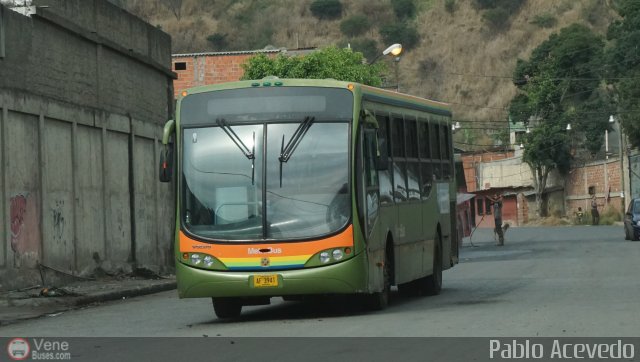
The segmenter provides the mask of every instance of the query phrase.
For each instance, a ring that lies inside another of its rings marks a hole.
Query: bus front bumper
[[[194,268],[177,261],[176,270],[179,298],[222,297],[262,297],[296,295],[325,294],[347,294],[367,292],[366,253],[361,253],[353,258],[340,263],[319,267],[303,269],[262,272],[258,271],[245,271],[241,272],[229,271],[213,271]],[[278,287],[253,287],[253,278],[257,275],[278,275]]]

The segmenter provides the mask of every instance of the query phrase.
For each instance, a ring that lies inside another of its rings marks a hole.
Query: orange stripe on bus
[[[353,247],[353,226],[349,225],[343,232],[328,238],[309,241],[289,242],[229,244],[217,243],[207,243],[198,241],[191,238],[181,231],[179,233],[180,253],[197,252],[205,253],[220,258],[241,258],[265,256],[292,256],[311,255],[326,249],[344,247]],[[260,249],[268,249],[272,250],[269,252],[259,252]]]

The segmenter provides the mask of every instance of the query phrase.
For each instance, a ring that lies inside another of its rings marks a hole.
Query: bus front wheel
[[[436,295],[440,294],[442,286],[442,250],[441,237],[439,231],[435,242],[433,261],[433,274],[424,278],[424,285],[425,291],[427,295]]]
[[[223,319],[237,318],[241,314],[242,304],[235,298],[212,298],[213,305],[215,313],[218,318]]]
[[[388,250],[387,250],[384,257],[383,272],[383,287],[382,291],[369,294],[365,295],[366,301],[366,305],[368,309],[373,310],[380,310],[384,309],[388,306],[389,302],[391,285],[392,271],[393,266],[391,260],[391,256]]]

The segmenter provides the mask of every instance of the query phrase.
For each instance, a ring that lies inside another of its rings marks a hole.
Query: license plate
[[[256,275],[253,277],[254,283],[254,287],[277,287],[278,285],[278,275]]]

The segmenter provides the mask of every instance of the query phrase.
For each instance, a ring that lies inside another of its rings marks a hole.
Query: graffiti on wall
[[[18,194],[10,199],[11,244],[11,247],[14,252],[18,252],[18,248],[19,244],[20,236],[24,227],[24,222],[25,214],[27,210],[27,199],[28,195]]]
[[[15,257],[15,266],[19,267],[23,266],[32,267],[36,265],[40,255],[41,249],[41,238],[39,224],[39,206],[38,202],[39,198],[37,193],[27,192],[18,192],[11,195],[9,200],[10,204],[10,230],[11,238],[10,245]]]
[[[65,219],[63,214],[64,200],[58,200],[54,202],[54,206],[51,210],[52,214],[53,226],[53,234],[54,240],[62,240],[64,233],[65,223]]]

